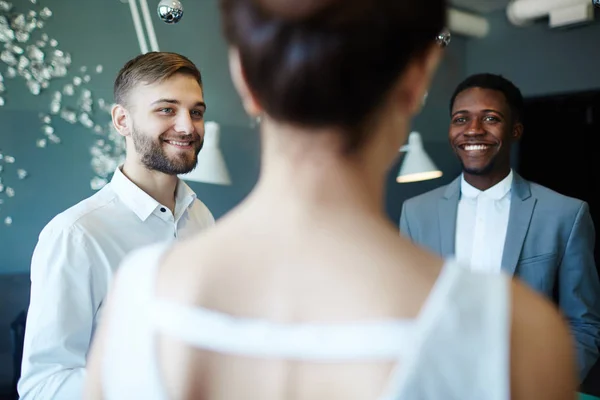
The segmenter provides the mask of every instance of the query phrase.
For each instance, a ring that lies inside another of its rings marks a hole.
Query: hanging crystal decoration
[[[107,180],[102,178],[96,177],[94,177],[90,182],[90,186],[92,190],[99,190],[107,184],[108,182]]]
[[[6,1],[0,1],[0,12],[7,12],[11,11],[12,7],[12,4]]]
[[[99,64],[94,66],[80,66],[76,76],[70,78],[61,89],[51,84],[57,79],[66,78],[72,65],[71,55],[61,49],[57,40],[41,30],[53,15],[49,7],[36,8],[21,12],[14,7],[12,2],[0,0],[0,59],[6,66],[5,72],[0,75],[0,106],[4,105],[7,95],[4,80],[18,78],[23,80],[29,93],[38,97],[47,89],[52,88],[53,92],[49,97],[48,112],[40,116],[41,134],[35,141],[35,146],[40,149],[45,149],[48,145],[61,143],[61,139],[57,134],[57,127],[52,123],[58,117],[71,124],[82,126],[101,139],[91,147],[91,166],[95,174],[90,183],[92,189],[98,190],[108,182],[108,178],[125,158],[125,142],[123,137],[115,131],[110,119],[111,104],[100,98],[94,98],[93,93],[86,87],[92,80],[91,72],[98,74],[103,73],[103,66]],[[14,157],[0,153],[0,173],[5,165],[15,163]],[[0,181],[2,196],[15,197],[14,188],[5,185]],[[29,173],[23,168],[11,169],[12,174],[15,170],[17,179],[26,179]],[[31,4],[37,4],[37,0],[30,0]]]
[[[48,7],[44,7],[40,12],[39,14],[43,19],[47,19],[51,17],[52,16],[52,12]]]
[[[74,92],[74,88],[73,84],[66,84],[63,88],[63,89],[62,93],[66,95],[67,96],[73,96]]]
[[[65,108],[64,107],[61,111],[60,116],[66,121],[74,125],[77,121],[77,114],[73,110]]]
[[[47,136],[49,136],[53,134],[54,132],[54,128],[52,126],[48,125],[44,125],[42,128],[43,133]]]

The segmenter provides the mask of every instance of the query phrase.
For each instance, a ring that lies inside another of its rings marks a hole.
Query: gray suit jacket
[[[511,205],[502,261],[502,269],[511,276],[516,276],[538,292],[555,301],[568,320],[576,340],[580,376],[582,381],[598,358],[600,342],[600,283],[594,259],[595,231],[587,203],[558,193],[542,186],[525,180],[514,172],[511,194]],[[454,256],[457,211],[460,194],[460,177],[449,184],[408,200],[403,204],[400,222],[400,231],[414,242],[443,257]]]

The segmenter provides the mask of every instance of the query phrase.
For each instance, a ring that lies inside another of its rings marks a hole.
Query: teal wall
[[[26,0],[14,1],[17,12],[49,6],[53,14],[42,31],[58,41],[58,48],[71,54],[72,64],[69,75],[65,78],[51,81],[50,87],[39,96],[35,96],[26,89],[24,80],[19,77],[8,79],[6,75],[6,65],[0,60],[0,71],[4,74],[6,91],[3,95],[6,101],[5,107],[0,107],[0,148],[3,153],[14,156],[17,163],[4,166],[2,176],[4,185],[15,188],[15,198],[7,198],[4,192],[0,196],[5,201],[0,207],[0,274],[28,272],[31,255],[41,229],[56,214],[95,192],[90,187],[90,181],[94,175],[90,162],[90,148],[98,137],[89,129],[79,124],[72,125],[59,118],[53,118],[53,125],[62,142],[42,149],[35,146],[36,140],[42,136],[39,114],[48,112],[51,95],[76,76],[82,76],[80,68],[87,65],[92,81],[87,85],[94,97],[112,101],[112,87],[115,76],[122,65],[140,52],[128,5],[116,0],[82,0],[74,1],[46,0],[38,7]],[[216,1],[185,1],[185,17],[178,25],[166,25],[156,18],[154,24],[161,50],[178,52],[187,56],[199,66],[205,79],[205,95],[208,106],[206,118],[221,123],[223,151],[235,185],[229,187],[195,183],[190,184],[216,216],[220,216],[240,201],[250,190],[258,176],[258,133],[252,128],[231,83],[227,66],[227,49],[221,35]],[[25,168],[30,175],[26,180],[16,179],[16,168]],[[98,122],[108,121],[108,113],[98,112]],[[6,226],[3,221],[6,216],[12,217],[12,226]],[[103,72],[99,74],[92,70],[99,64],[103,66]],[[154,17],[156,0],[149,2]],[[37,38],[42,32],[35,32]]]
[[[39,7],[23,0],[15,3],[17,11],[47,6],[54,12],[42,31],[58,41],[58,48],[71,54],[72,65],[68,78],[53,80],[50,87],[39,96],[30,95],[21,78],[6,79],[6,105],[0,108],[0,149],[16,158],[16,164],[4,166],[4,184],[15,188],[16,196],[10,199],[0,195],[5,201],[0,207],[0,274],[28,273],[31,255],[41,229],[56,214],[94,193],[89,183],[94,174],[90,164],[90,148],[97,138],[90,129],[55,118],[52,124],[63,142],[40,149],[35,146],[36,139],[41,138],[39,113],[47,113],[52,92],[59,90],[75,76],[81,76],[80,67],[86,66],[92,79],[87,86],[95,97],[111,102],[113,81],[120,67],[129,59],[140,53],[128,5],[116,0],[80,0],[76,2],[61,0],[45,0]],[[218,218],[246,196],[256,182],[259,165],[259,140],[257,130],[252,128],[230,80],[227,62],[227,48],[221,34],[217,4],[214,0],[184,1],[185,13],[181,23],[174,25],[163,24],[154,14],[157,1],[149,0],[160,49],[184,54],[200,67],[205,83],[205,95],[208,106],[206,118],[220,123],[222,128],[222,145],[226,161],[232,175],[233,185],[228,187],[196,183],[189,183]],[[414,123],[414,128],[423,134],[427,149],[444,169],[457,168],[445,144],[448,115],[446,102],[456,83],[464,77],[466,39],[455,38],[436,78],[425,107]],[[392,220],[398,221],[402,200],[443,183],[445,178],[421,184],[398,185],[394,180],[398,164],[390,172],[386,209]],[[26,180],[16,180],[16,168],[25,168],[30,174]],[[6,216],[12,216],[13,224],[9,227],[2,222]],[[103,65],[103,72],[97,75],[93,70],[97,64]],[[108,121],[108,114],[96,113],[98,120]],[[0,60],[0,71],[5,72],[5,66]]]
[[[466,64],[468,74],[483,72],[501,73],[514,82],[522,91],[524,95],[528,97],[576,91],[584,91],[600,88],[600,12],[596,12],[596,21],[590,24],[562,29],[550,29],[547,19],[538,21],[527,27],[515,27],[508,22],[504,11],[499,11],[488,16],[490,23],[490,33],[486,38],[479,40],[469,40],[466,49]]]

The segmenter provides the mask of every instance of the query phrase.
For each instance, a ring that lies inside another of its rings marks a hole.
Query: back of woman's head
[[[269,115],[276,120],[309,127],[335,126],[347,130],[350,142],[360,142],[363,123],[381,104],[394,83],[402,74],[409,62],[429,48],[445,24],[446,0],[221,0],[224,29],[229,43],[238,50],[245,79],[253,95]]]

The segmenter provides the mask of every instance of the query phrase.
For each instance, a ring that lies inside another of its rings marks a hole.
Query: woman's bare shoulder
[[[523,399],[542,398],[547,400],[576,399],[577,377],[575,357],[575,345],[566,322],[555,305],[514,278],[512,284],[511,357],[511,398],[518,400]]]

